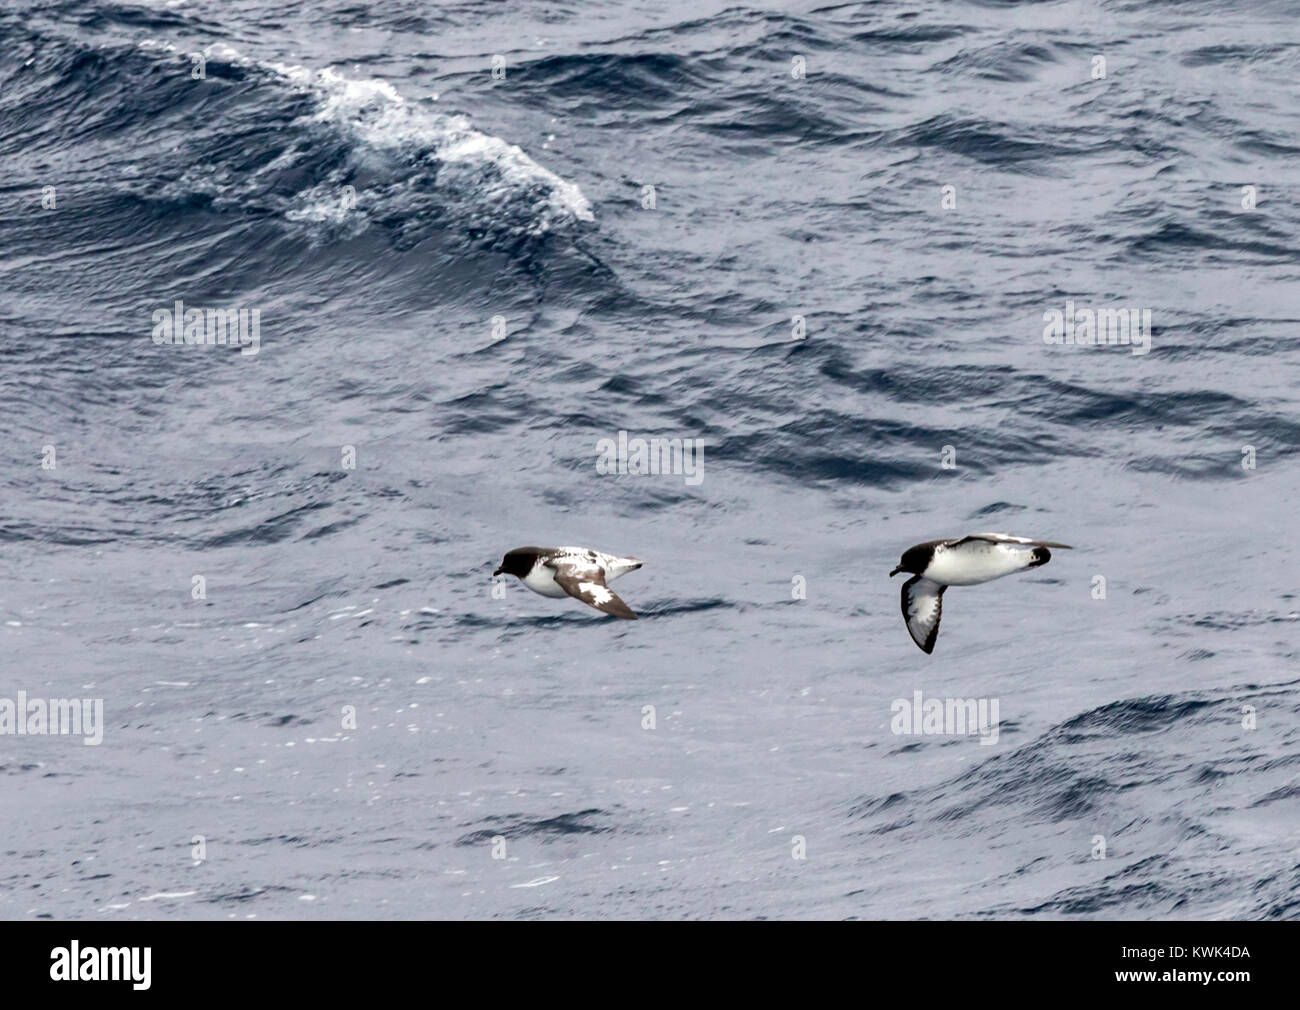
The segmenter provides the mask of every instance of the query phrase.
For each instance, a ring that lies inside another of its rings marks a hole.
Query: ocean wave
[[[409,101],[388,81],[254,59],[221,42],[191,54],[162,39],[96,45],[29,33],[16,47],[34,56],[9,74],[9,101],[0,100],[14,152],[33,162],[41,150],[54,155],[75,135],[82,146],[98,150],[110,172],[86,181],[99,190],[110,222],[112,193],[156,205],[163,213],[218,213],[256,219],[269,213],[319,239],[351,238],[374,226],[410,241],[439,227],[479,233],[491,241],[540,236],[595,218],[581,187],[539,164],[518,146],[475,127],[469,115],[433,109],[436,97]],[[203,53],[203,80],[191,78],[197,52]]]
[[[467,115],[443,114],[407,101],[389,82],[373,79],[350,79],[329,68],[313,71],[303,67],[269,64],[284,80],[316,97],[319,106],[311,121],[330,124],[375,151],[429,153],[441,166],[456,168],[458,184],[486,206],[486,214],[498,213],[522,196],[532,198],[535,216],[527,228],[538,235],[565,221],[591,222],[594,218],[590,203],[578,187],[538,164],[517,146],[473,128]],[[300,219],[313,217],[311,210],[292,209]],[[319,204],[308,201],[307,209]]]

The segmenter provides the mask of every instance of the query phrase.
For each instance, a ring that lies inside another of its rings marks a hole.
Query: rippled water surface
[[[1164,2],[650,3],[11,0],[0,16],[0,697],[103,699],[104,741],[0,734],[0,916],[75,918],[1293,918],[1300,914],[1300,602],[1296,602],[1300,352],[1300,28],[1289,2]],[[912,543],[989,528],[1072,543],[1045,567],[987,586],[952,590],[932,657],[907,638],[889,571]],[[646,560],[616,588],[642,620],[622,621],[509,584],[494,598],[490,572],[509,547],[577,543]],[[154,343],[153,313],[175,304],[259,310],[259,352]],[[619,435],[703,440],[703,477],[598,474],[596,444]],[[1151,310],[1150,350],[1046,344],[1045,314],[1078,307]],[[891,705],[922,695],[998,701],[999,737],[895,734]]]

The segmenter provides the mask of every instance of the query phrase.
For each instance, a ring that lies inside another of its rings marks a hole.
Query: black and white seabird
[[[643,566],[639,559],[619,557],[582,547],[542,547],[528,546],[508,551],[493,575],[507,574],[517,576],[528,588],[541,595],[553,598],[571,596],[597,609],[620,618],[636,620],[638,616],[607,586],[607,582]]]
[[[891,577],[903,571],[915,575],[901,586],[901,608],[909,633],[917,645],[928,654],[932,653],[940,625],[942,596],[947,587],[978,584],[1046,564],[1052,557],[1048,548],[1071,549],[1069,545],[996,533],[981,533],[954,539],[932,541],[914,546],[905,551],[897,567],[890,573]]]

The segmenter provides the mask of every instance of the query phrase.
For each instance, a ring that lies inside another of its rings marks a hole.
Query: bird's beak
[[[498,575],[502,574],[503,568],[499,567],[492,573],[494,577]]]
[[[902,565],[895,567],[893,571],[891,571],[890,576],[891,578],[903,570]]]

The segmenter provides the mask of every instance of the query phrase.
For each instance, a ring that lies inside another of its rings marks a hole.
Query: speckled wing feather
[[[902,612],[909,632],[915,643],[925,652],[931,654],[937,639],[942,609],[942,594],[947,587],[917,575],[903,584],[900,599]]]
[[[555,572],[555,582],[571,596],[603,612],[625,619],[636,620],[637,616],[606,584],[604,571],[599,565],[582,558],[573,556],[555,559],[547,563]]]
[[[1029,547],[1040,547],[1064,549],[1072,549],[1070,545],[1056,542],[1037,540],[1000,533],[977,533],[950,542],[954,547],[968,541],[979,540],[995,543]]]

